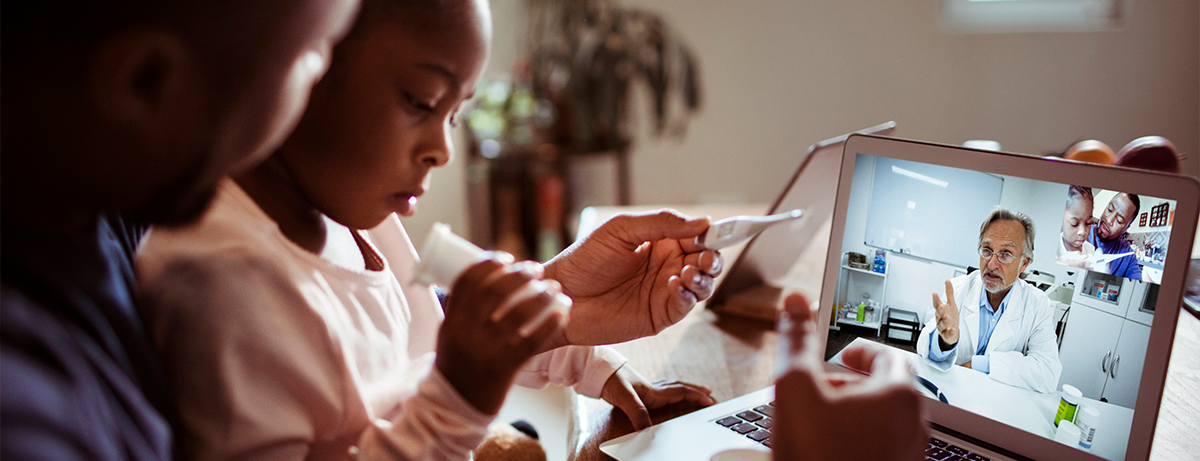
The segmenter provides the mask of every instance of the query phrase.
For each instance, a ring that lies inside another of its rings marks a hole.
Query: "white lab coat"
[[[1011,295],[1005,311],[995,328],[984,353],[990,356],[990,378],[1004,383],[1046,393],[1055,392],[1062,370],[1054,329],[1053,310],[1045,293],[1022,280],[1013,283]],[[946,372],[953,365],[962,365],[972,360],[977,347],[980,325],[979,300],[983,284],[978,270],[970,274],[951,279],[959,312],[959,343],[948,359],[942,362],[935,362],[929,359],[931,332],[936,336],[936,315],[926,323],[918,340],[917,353],[936,368]]]

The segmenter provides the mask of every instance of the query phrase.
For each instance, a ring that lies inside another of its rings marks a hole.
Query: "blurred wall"
[[[1125,29],[1111,32],[965,35],[944,33],[939,25],[939,1],[885,0],[730,1],[724,0],[619,0],[622,4],[660,11],[700,56],[705,89],[705,107],[682,142],[641,137],[633,159],[633,195],[635,203],[769,202],[790,176],[806,147],[815,141],[895,119],[900,137],[957,144],[969,139],[995,139],[1005,150],[1038,154],[1062,150],[1079,139],[1096,138],[1117,149],[1136,137],[1157,133],[1172,140],[1186,156],[1185,172],[1200,176],[1200,6],[1195,0],[1145,0],[1133,2]],[[465,230],[465,184],[461,161],[434,174],[434,184],[417,217],[405,220],[419,245],[430,221],[445,221]],[[488,76],[507,71],[524,46],[524,1],[494,0],[495,43]]]

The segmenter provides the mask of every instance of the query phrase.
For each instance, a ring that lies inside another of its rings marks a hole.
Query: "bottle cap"
[[[1063,384],[1062,399],[1068,403],[1074,405],[1078,405],[1082,398],[1082,393],[1076,388],[1068,384]]]

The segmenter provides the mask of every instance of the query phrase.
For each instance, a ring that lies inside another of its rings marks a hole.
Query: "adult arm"
[[[1024,351],[990,352],[989,375],[995,380],[1016,386],[1028,388],[1045,394],[1056,391],[1062,368],[1058,353],[1057,338],[1054,332],[1053,311],[1047,299],[1043,296],[1034,296],[1030,299],[1031,305],[1026,306],[1033,318],[1028,338],[1024,344]]]
[[[146,399],[122,363],[77,325],[65,320],[21,291],[6,285],[0,295],[0,448],[0,459],[43,460],[165,460],[170,458],[170,427]]]

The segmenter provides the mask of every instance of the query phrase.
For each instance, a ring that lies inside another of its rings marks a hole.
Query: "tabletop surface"
[[[847,346],[860,346],[885,348],[905,358],[914,372],[934,383],[944,394],[952,405],[1049,439],[1054,439],[1057,426],[1054,422],[1060,401],[1060,393],[1043,393],[999,382],[982,373],[963,367],[955,366],[943,372],[915,353],[878,343],[859,337]],[[1134,413],[1133,409],[1084,397],[1080,405],[1093,407],[1099,410],[1099,427],[1103,428],[1104,437],[1098,437],[1090,452],[1107,459],[1124,459]],[[829,362],[841,364],[841,355],[839,351]]]
[[[677,380],[697,383],[712,389],[714,398],[720,402],[771,385],[776,335],[770,322],[718,315],[700,305],[680,322],[655,336],[615,345],[616,349],[629,359],[629,364],[650,380]],[[1154,460],[1191,460],[1200,451],[1200,404],[1200,320],[1183,311],[1179,319],[1150,458]],[[632,426],[624,414],[602,401],[575,395],[568,445],[571,460],[611,460],[597,448],[600,443],[632,432]],[[736,214],[762,213],[767,208],[761,204],[737,207],[678,208],[686,214],[710,214],[715,219]],[[651,416],[656,424],[696,409],[683,404],[652,411]],[[595,223],[581,223],[581,227],[594,226],[620,209],[601,210]],[[741,246],[722,250],[727,262],[733,262]],[[637,210],[651,209],[656,207],[642,207]]]

